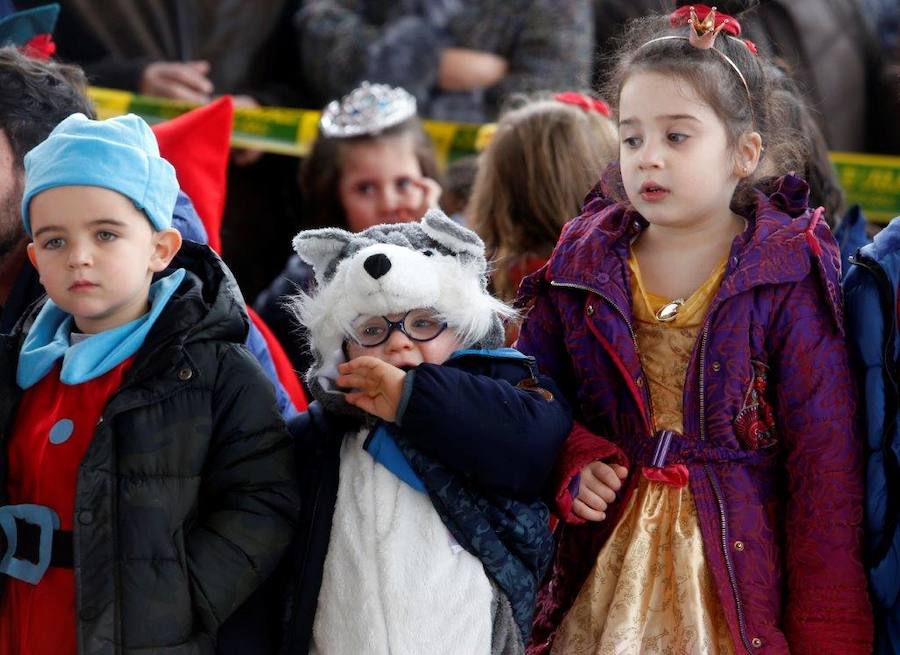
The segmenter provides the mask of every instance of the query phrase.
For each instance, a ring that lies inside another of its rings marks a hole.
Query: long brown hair
[[[617,136],[612,122],[600,114],[550,99],[531,100],[503,115],[489,146],[482,154],[468,213],[497,266],[492,282],[496,293],[506,301],[514,297],[516,280],[511,278],[510,270],[529,257],[544,258],[549,256],[566,221],[578,215],[583,199],[597,181],[603,169],[617,154]]]

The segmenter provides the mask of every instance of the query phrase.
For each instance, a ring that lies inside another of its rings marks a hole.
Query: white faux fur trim
[[[396,245],[379,243],[366,247],[339,263],[331,280],[317,289],[315,295],[301,294],[297,296],[294,307],[300,321],[308,330],[312,350],[317,353],[320,361],[327,355],[338,349],[360,316],[402,313],[418,307],[432,307],[440,313],[466,346],[479,342],[490,332],[497,317],[509,317],[515,315],[513,310],[489,294],[483,287],[483,260],[470,259],[434,253],[429,257],[418,251]],[[373,279],[364,269],[365,259],[376,254],[383,254],[391,260],[391,269],[379,279]]]

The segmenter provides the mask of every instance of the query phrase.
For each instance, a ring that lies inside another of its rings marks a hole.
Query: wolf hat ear
[[[343,249],[353,238],[353,234],[344,230],[333,228],[318,229],[302,231],[296,235],[292,242],[294,250],[302,260],[313,267],[317,283],[322,284],[325,280],[329,267],[338,257]]]
[[[431,209],[422,217],[421,226],[424,232],[432,239],[457,254],[466,254],[476,257],[484,257],[484,243],[474,232],[459,225],[439,210]]]

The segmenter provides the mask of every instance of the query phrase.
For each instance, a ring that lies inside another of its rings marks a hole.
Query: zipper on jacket
[[[704,464],[704,469],[713,489],[719,513],[720,523],[721,545],[738,618],[740,636],[744,646],[748,653],[753,652],[746,630],[746,620],[741,597],[739,592],[734,565],[729,548],[727,519],[724,496],[716,476],[708,464]],[[705,323],[700,342],[699,372],[700,440],[706,442],[705,387],[705,363],[707,342],[713,314],[710,311]]]
[[[711,322],[712,312],[707,317],[701,337],[700,343],[699,372],[699,401],[700,441],[706,441],[705,391],[705,367],[706,349]]]
[[[631,322],[626,314],[610,297],[596,289],[586,286],[570,283],[562,283],[555,281],[550,281],[551,286],[560,287],[571,288],[588,292],[596,295],[604,300],[608,304],[621,316],[628,328],[634,347],[639,359],[640,359],[639,349],[635,331]],[[649,416],[649,426],[651,430],[655,424],[652,404],[649,398],[649,392],[644,391],[644,402],[647,408]],[[644,377],[642,369],[642,376]]]
[[[747,652],[752,653],[752,647],[746,631],[746,620],[737,584],[733,561],[731,559],[728,548],[728,532],[723,493],[716,477],[708,464],[703,464],[705,471],[713,489],[719,511],[721,542],[730,583],[735,601],[741,639]]]

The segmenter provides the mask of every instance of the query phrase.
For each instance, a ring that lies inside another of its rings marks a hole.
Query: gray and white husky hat
[[[378,225],[358,233],[332,228],[303,231],[292,241],[299,258],[313,267],[317,286],[308,293],[301,293],[292,299],[292,309],[308,332],[309,347],[315,360],[307,375],[307,381],[314,396],[322,401],[337,362],[343,361],[342,346],[360,316],[397,314],[424,307],[434,309],[458,335],[464,347],[485,348],[502,347],[504,338],[503,319],[515,315],[513,310],[487,292],[487,265],[483,242],[475,233],[457,224],[439,210],[430,210],[419,222]]]

